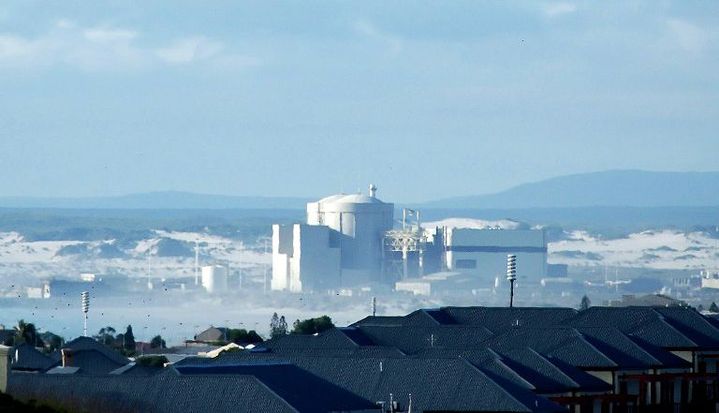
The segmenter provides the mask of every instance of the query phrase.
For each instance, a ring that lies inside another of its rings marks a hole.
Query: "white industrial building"
[[[443,227],[428,231],[422,229],[419,211],[404,209],[401,227],[394,229],[394,204],[380,201],[376,196],[376,186],[370,185],[368,194],[337,194],[307,204],[307,219],[305,224],[273,225],[272,238],[273,251],[271,289],[295,292],[310,291],[327,291],[376,283],[394,284],[398,281],[406,281],[402,286],[415,288],[406,283],[438,271],[447,271],[464,275],[438,279],[426,278],[444,290],[451,280],[467,280],[466,275],[480,283],[493,284],[497,276],[504,274],[507,254],[517,254],[518,276],[539,279],[547,276],[547,250],[545,234],[542,230],[516,229],[509,230]],[[407,222],[409,217],[414,217],[414,223]]]
[[[498,276],[503,277],[506,269],[506,258],[509,253],[517,256],[517,277],[522,278],[528,277],[539,279],[546,277],[547,269],[547,245],[544,231],[528,229],[485,229],[463,228],[446,228],[444,237],[446,256],[446,268],[451,271],[470,273],[493,279]]]
[[[210,294],[227,292],[228,286],[228,271],[227,267],[220,265],[211,265],[201,267],[201,282],[203,287]]]
[[[296,224],[287,226],[273,225],[272,289],[299,292],[305,290],[325,290],[371,282],[381,281],[382,267],[383,241],[384,233],[392,229],[393,223],[394,204],[384,203],[376,197],[376,187],[371,184],[368,195],[358,194],[340,194],[327,197],[307,204],[307,224]]]

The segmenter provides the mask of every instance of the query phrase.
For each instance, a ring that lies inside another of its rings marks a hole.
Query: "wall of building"
[[[332,236],[334,231],[326,226],[299,224],[294,224],[293,229],[293,237],[294,243],[293,254],[290,260],[291,273],[289,291],[299,292],[303,290],[319,291],[336,288],[341,285],[340,270],[340,249],[332,245]]]
[[[285,290],[295,292],[332,289],[339,287],[341,283],[340,264],[340,249],[337,241],[338,233],[326,226],[320,225],[295,224],[286,226],[278,225],[273,225],[273,252],[271,289],[276,290]]]
[[[272,228],[273,229],[272,242],[272,267],[271,290],[285,290],[289,289],[290,283],[290,261],[293,251],[293,225],[284,225],[274,224]]]
[[[228,288],[228,274],[227,267],[218,265],[202,266],[201,273],[201,277],[202,285],[209,294],[226,292]]]
[[[497,276],[504,277],[506,270],[506,258],[508,254],[515,254],[517,258],[517,274],[518,278],[529,277],[538,279],[546,276],[547,256],[546,238],[543,230],[502,230],[458,228],[448,228],[445,241],[446,261],[448,270],[474,274],[493,279]]]

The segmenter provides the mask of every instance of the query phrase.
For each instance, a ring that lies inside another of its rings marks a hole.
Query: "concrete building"
[[[377,199],[375,185],[370,185],[368,194],[337,194],[307,204],[307,223],[273,226],[272,289],[292,292],[337,290],[377,283],[398,286],[419,294],[447,289],[455,283],[458,289],[466,288],[465,282],[456,282],[460,277],[417,279],[438,272],[455,272],[475,278],[482,285],[504,276],[507,254],[517,254],[519,278],[531,277],[538,280],[547,276],[547,246],[543,230],[458,228],[443,226],[428,230],[423,229],[419,210],[403,209],[401,226],[394,228],[394,205]]]
[[[384,234],[393,227],[394,204],[383,202],[376,197],[376,187],[371,184],[368,195],[358,194],[340,194],[327,197],[307,204],[307,224],[273,225],[272,289],[296,292],[311,290],[318,291],[358,285],[381,280]]]
[[[547,245],[544,230],[514,230],[492,229],[446,228],[444,237],[446,256],[446,266],[449,271],[453,271],[476,274],[487,279],[493,279],[498,276],[503,277],[506,270],[506,260],[507,254],[515,254],[517,258],[517,276],[521,278],[528,277],[538,279],[546,277],[547,271]]]
[[[201,282],[206,291],[211,294],[226,292],[228,288],[228,274],[227,267],[219,265],[203,266],[201,272]]]

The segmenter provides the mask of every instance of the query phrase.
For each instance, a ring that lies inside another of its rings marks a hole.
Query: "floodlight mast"
[[[516,280],[516,255],[510,253],[507,257],[507,279],[510,283],[510,308],[514,307],[513,306],[514,287],[514,283]]]
[[[84,321],[83,336],[87,337],[87,327],[88,313],[90,305],[90,301],[89,292],[85,291],[84,290],[81,294],[81,305],[82,311],[84,314]]]

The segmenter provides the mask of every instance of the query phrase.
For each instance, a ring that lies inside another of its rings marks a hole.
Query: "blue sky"
[[[497,191],[513,185],[559,175],[609,169],[716,170],[719,148],[719,2],[665,1],[573,2],[569,1],[335,2],[193,2],[175,1],[61,2],[3,1],[0,12],[0,195],[91,196],[162,190],[180,190],[220,194],[310,196],[362,189],[371,181],[380,186],[380,195],[399,202]]]

